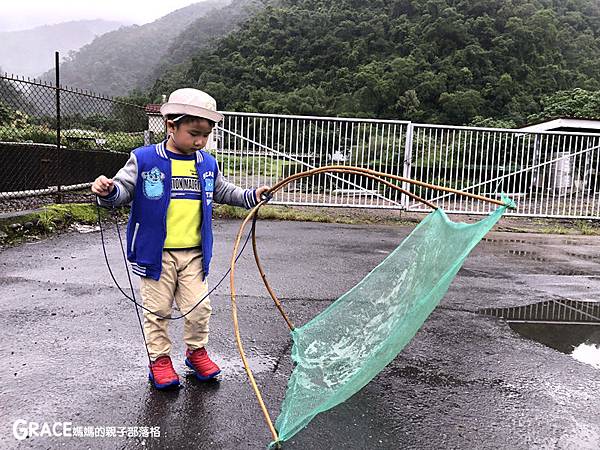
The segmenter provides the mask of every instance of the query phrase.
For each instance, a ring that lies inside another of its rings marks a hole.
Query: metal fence
[[[416,124],[404,121],[278,115],[226,112],[224,122],[219,129],[217,158],[226,176],[243,186],[275,183],[279,179],[299,171],[330,164],[359,166],[485,196],[499,198],[505,193],[517,203],[517,209],[508,214],[526,216],[596,219],[600,216],[600,134],[545,132],[525,132],[520,130]],[[428,208],[385,186],[351,175],[322,174],[291,184],[274,198],[273,203],[284,204],[378,208],[424,211]],[[445,194],[419,187],[412,187],[411,191],[453,213],[485,214],[492,208],[489,204],[452,194]]]
[[[417,124],[405,121],[224,112],[225,120],[215,129],[217,148],[213,151],[225,176],[242,187],[274,184],[282,178],[301,171],[325,165],[354,165],[490,197],[510,196],[518,205],[509,215],[597,219],[600,215],[600,134],[546,132]],[[153,118],[146,115],[144,108],[87,92],[18,77],[0,75],[0,150],[3,160],[0,170],[0,210],[13,208],[13,199],[51,193],[59,194],[88,185],[100,173],[113,174],[122,166],[129,151],[143,144],[163,139],[165,134],[151,132]],[[273,199],[273,204],[352,207],[427,211],[426,207],[388,187],[352,174],[321,174],[290,184]],[[483,214],[489,212],[491,205],[462,197],[405,185],[414,193],[454,213]]]
[[[492,197],[506,194],[517,203],[516,215],[532,216],[598,218],[600,211],[600,187],[599,182],[600,134],[546,132],[528,133],[516,130],[456,127],[445,127],[415,124],[413,130],[412,154],[408,158],[411,162],[408,176],[468,192]],[[415,193],[441,205],[449,212],[488,212],[491,205],[471,201],[464,197],[452,195],[439,196],[416,188]],[[422,209],[421,205],[410,204],[408,209]]]
[[[264,115],[226,112],[224,122],[218,129],[216,158],[224,175],[237,184],[244,186],[271,185],[282,178],[307,169],[333,164],[341,164],[365,167],[402,176],[407,122],[401,121],[342,118]],[[303,205],[401,208],[401,199],[395,190],[377,185],[370,180],[347,174],[322,174],[290,184],[274,198],[273,203]]]
[[[22,204],[33,198],[48,194],[54,194],[54,201],[62,201],[65,193],[87,187],[101,173],[114,174],[124,163],[130,150],[152,140],[162,139],[160,135],[148,133],[148,118],[143,107],[83,91],[41,81],[12,76],[0,74],[0,153],[3,163],[0,167],[0,210],[23,209]]]

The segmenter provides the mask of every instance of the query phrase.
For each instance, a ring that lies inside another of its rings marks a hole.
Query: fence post
[[[534,142],[533,161],[533,165],[537,167],[533,170],[530,184],[529,191],[531,193],[536,190],[545,188],[540,184],[540,169],[537,165],[540,160],[541,155],[540,154],[540,135],[536,134]]]
[[[144,140],[144,146],[147,146],[153,143],[154,139],[154,132],[150,130],[144,130],[143,134]]]
[[[60,83],[59,60],[59,52],[55,51],[55,69],[56,103],[56,132],[57,152],[56,161],[57,159],[56,169],[58,174],[60,174],[62,169],[61,167],[62,163],[61,154],[61,121],[60,98]],[[57,190],[56,203],[62,203],[61,181],[57,177]]]
[[[402,176],[406,178],[410,178],[411,176],[412,156],[413,138],[413,130],[414,126],[411,121],[407,126],[405,148],[404,155],[403,174]],[[409,203],[409,197],[405,194],[401,194],[401,204],[404,209],[408,209]],[[402,188],[407,191],[411,189],[410,183],[404,182],[403,181]]]

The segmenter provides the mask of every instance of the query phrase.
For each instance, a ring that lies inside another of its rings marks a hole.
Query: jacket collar
[[[155,145],[155,150],[158,156],[164,159],[169,159],[169,158],[166,152],[166,140]],[[196,150],[196,162],[199,164],[203,162],[204,158],[204,156],[202,150],[198,150],[197,152]]]
[[[168,160],[169,159],[166,153],[166,140],[155,145],[155,150],[159,157],[163,158]]]

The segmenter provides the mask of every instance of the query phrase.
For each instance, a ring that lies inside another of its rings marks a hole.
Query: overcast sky
[[[52,24],[73,20],[96,19],[114,20],[141,25],[155,20],[175,10],[199,1],[200,0],[6,0],[2,2],[0,17],[0,31],[10,31],[28,29],[41,25]]]

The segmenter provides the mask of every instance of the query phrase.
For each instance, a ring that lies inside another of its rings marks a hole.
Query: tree
[[[407,117],[421,121],[461,124],[469,123],[477,116],[507,120],[520,126],[529,115],[540,113],[545,98],[559,91],[578,88],[592,92],[600,89],[600,10],[596,0],[376,0],[369,2],[353,0],[280,0],[240,24],[238,30],[215,42],[214,48],[198,47],[194,57],[164,73],[151,91],[151,98],[185,85],[214,90],[220,108],[232,110],[392,118]]]
[[[12,112],[10,108],[4,102],[0,100],[0,125],[4,125],[9,123],[11,120],[12,116]]]
[[[590,91],[578,88],[561,91],[543,97],[541,102],[542,106],[542,110],[537,114],[533,114],[528,117],[529,122],[536,122],[558,118],[573,118],[600,119],[600,90],[594,91]]]
[[[460,91],[449,93],[445,92],[440,95],[439,102],[442,110],[440,114],[440,121],[451,124],[464,124],[470,122],[472,118],[478,114],[483,103],[483,99],[478,91],[470,89],[464,91]]]

